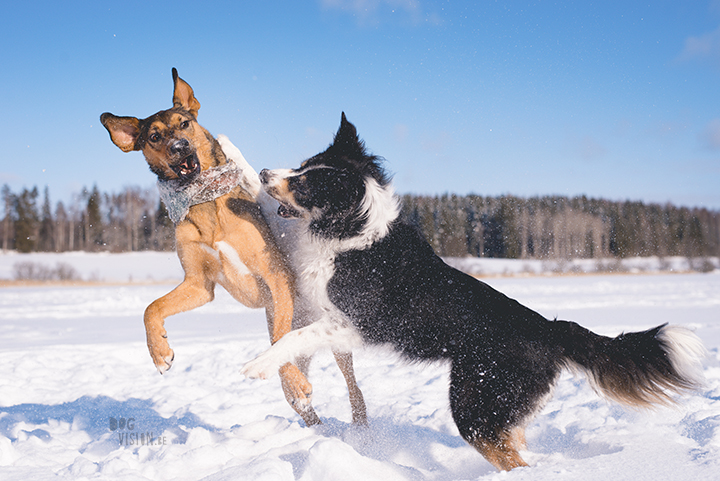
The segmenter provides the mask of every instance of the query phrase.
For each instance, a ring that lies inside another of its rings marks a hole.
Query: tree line
[[[174,246],[174,227],[155,189],[143,189],[136,187],[127,187],[118,194],[101,193],[95,185],[92,189],[83,188],[80,193],[74,195],[68,205],[59,200],[53,208],[47,186],[41,200],[37,186],[14,194],[6,184],[1,192],[4,209],[4,215],[0,228],[3,250],[13,249],[23,253],[32,252],[98,251],[121,252],[148,250],[172,250]]]
[[[485,197],[474,195],[413,196],[405,195],[403,214],[408,221],[418,226],[438,254],[449,257],[491,257],[524,259],[622,258],[640,256],[675,256],[700,257],[720,255],[720,212],[701,208],[689,208],[629,201],[621,202],[588,198],[584,196],[570,198],[559,196],[521,198],[513,196]]]
[[[628,201],[623,202],[575,197],[550,196],[527,198],[508,196],[495,197],[446,195],[432,196],[404,195],[402,216],[418,228],[439,255],[449,257],[484,257],[530,259],[619,258],[642,256],[680,256],[693,257],[720,256],[720,212],[701,208],[693,208]],[[3,250],[14,249],[21,252],[108,251],[172,250],[174,246],[174,227],[154,188],[127,187],[117,194],[100,193],[96,186],[76,194],[67,206],[61,200],[53,206],[46,186],[41,199],[37,186],[14,194],[6,184],[2,189],[4,214],[0,229]]]

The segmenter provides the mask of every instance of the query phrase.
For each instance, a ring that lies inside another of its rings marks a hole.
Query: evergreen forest
[[[475,195],[447,195],[438,196],[402,195],[404,219],[417,226],[439,255],[446,257],[481,257],[527,259],[618,258],[642,256],[680,256],[693,257],[720,256],[720,212],[706,209],[644,203],[636,201],[615,201],[577,197],[552,196],[523,198],[513,196],[487,197]],[[96,187],[81,190],[67,206],[62,201],[52,204],[47,186],[41,194],[36,187],[14,192],[6,185],[2,187],[3,210],[0,231],[3,250],[13,249],[22,252],[104,251],[121,252],[148,250],[172,250],[174,246],[174,227],[154,188],[127,187],[119,193],[102,193]]]

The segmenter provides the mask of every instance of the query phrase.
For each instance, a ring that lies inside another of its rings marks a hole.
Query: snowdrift
[[[166,323],[176,358],[172,369],[163,377],[156,372],[145,347],[142,314],[147,304],[173,287],[183,274],[174,253],[0,255],[0,279],[12,279],[13,265],[19,261],[51,266],[66,262],[83,280],[100,280],[104,283],[10,285],[0,288],[0,479],[225,480],[406,480],[640,480],[644,479],[717,480],[720,466],[720,272],[666,274],[653,266],[618,275],[544,276],[541,262],[531,277],[527,263],[502,261],[481,266],[490,284],[548,317],[572,319],[601,334],[612,335],[669,322],[692,327],[711,353],[704,363],[705,389],[682,400],[676,408],[660,408],[652,412],[628,410],[598,398],[584,379],[564,374],[551,401],[528,428],[528,452],[522,454],[533,466],[500,474],[460,438],[451,419],[447,399],[447,366],[440,364],[407,364],[381,348],[363,349],[355,353],[357,376],[367,402],[370,427],[353,427],[345,384],[329,352],[315,357],[309,376],[314,385],[314,404],[325,425],[308,429],[285,401],[277,378],[266,381],[243,379],[238,368],[269,345],[263,312],[242,307],[219,288],[216,300],[198,310],[170,318]],[[686,260],[678,259],[677,271],[689,271]]]

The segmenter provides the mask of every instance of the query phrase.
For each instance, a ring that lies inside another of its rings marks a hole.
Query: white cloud
[[[591,161],[602,158],[607,153],[607,149],[591,136],[587,134],[586,136],[578,140],[575,146],[576,154],[582,159],[586,161]]]
[[[720,0],[711,0],[710,5],[710,11],[717,14],[718,13],[720,13]]]
[[[715,66],[720,67],[720,26],[713,31],[699,36],[693,36],[686,39],[683,51],[677,59],[681,61],[707,61]]]
[[[570,134],[566,138],[562,145],[562,150],[563,154],[571,159],[590,163],[602,160],[608,153],[608,149],[599,141],[593,136],[589,134],[584,135]]]
[[[381,17],[385,17],[388,14],[403,14],[403,20],[408,19],[415,24],[422,22],[423,16],[422,9],[419,0],[320,0],[321,6],[327,9],[340,10],[349,12],[355,15],[361,24],[376,24],[381,22]]]
[[[701,135],[701,140],[708,149],[715,150],[720,150],[720,118],[716,118],[709,122],[705,129]]]
[[[409,132],[409,127],[405,124],[396,124],[393,129],[393,137],[396,142],[402,144],[407,140]]]
[[[424,136],[420,142],[421,147],[424,151],[436,154],[443,154],[452,143],[453,139],[450,133],[443,131],[437,132],[439,133]]]

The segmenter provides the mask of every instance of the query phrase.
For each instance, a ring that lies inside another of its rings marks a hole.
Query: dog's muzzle
[[[195,152],[191,147],[189,143],[186,139],[179,139],[171,144],[168,148],[170,155],[174,158],[178,157],[180,158],[179,162],[171,164],[170,167],[180,180],[186,181],[190,180],[200,173],[201,168],[199,160]]]
[[[300,216],[300,212],[292,206],[281,199],[277,189],[273,187],[272,182],[274,179],[273,173],[267,169],[263,169],[259,174],[259,178],[265,191],[279,203],[277,213],[280,217],[287,218],[296,218]]]
[[[259,178],[262,184],[268,184],[272,175],[270,171],[267,169],[262,169],[260,173],[259,174]]]

